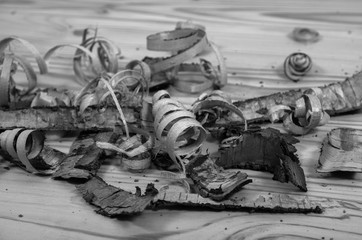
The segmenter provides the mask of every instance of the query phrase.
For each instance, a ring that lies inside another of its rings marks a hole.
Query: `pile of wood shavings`
[[[33,45],[19,37],[10,37],[0,41],[1,85],[1,132],[0,139],[2,156],[34,174],[50,174],[57,179],[80,179],[86,183],[76,186],[87,201],[98,207],[100,213],[111,217],[142,212],[146,207],[181,203],[185,203],[172,197],[172,193],[149,185],[144,196],[138,189],[136,194],[125,193],[106,183],[95,174],[104,160],[104,150],[114,151],[131,171],[144,171],[155,164],[168,170],[177,168],[182,173],[169,175],[184,186],[190,198],[189,204],[195,206],[220,207],[237,209],[252,208],[250,202],[258,202],[259,196],[244,196],[240,188],[251,181],[243,173],[226,174],[220,166],[230,164],[230,159],[216,156],[201,155],[201,147],[206,138],[207,132],[213,132],[217,128],[222,153],[234,154],[251,142],[245,139],[268,138],[271,134],[262,129],[248,130],[247,123],[268,119],[278,111],[273,120],[299,118],[298,126],[290,129],[293,134],[298,127],[300,134],[306,134],[323,120],[322,115],[351,111],[361,107],[361,83],[359,74],[343,82],[304,91],[299,90],[233,103],[220,91],[200,95],[190,110],[175,100],[166,92],[159,92],[154,95],[153,110],[145,100],[150,89],[167,80],[180,90],[188,92],[201,92],[207,89],[220,88],[227,83],[225,63],[217,47],[207,39],[204,27],[190,23],[178,23],[175,30],[147,36],[147,45],[150,50],[172,52],[171,57],[159,58],[146,57],[142,60],[133,60],[122,70],[117,63],[122,51],[109,40],[99,36],[95,30],[94,36],[89,36],[90,30],[86,28],[80,45],[74,44],[58,45],[52,48],[42,57]],[[40,74],[47,74],[49,62],[54,53],[65,47],[77,49],[72,62],[76,81],[84,87],[78,92],[68,90],[42,89],[37,87],[37,76],[27,59],[5,50],[11,41],[18,41],[33,54],[39,67]],[[307,190],[302,168],[293,154],[284,161],[283,167],[274,164],[274,158],[264,164],[280,177],[279,181],[286,182],[291,181],[303,191]],[[52,149],[48,149],[41,140],[47,130],[81,131],[66,157]],[[311,202],[303,207],[293,204],[297,199],[287,198],[281,205],[269,202],[259,203],[253,207],[271,211],[320,212],[321,205]],[[26,89],[17,88],[13,78],[19,66],[23,69],[29,83]],[[273,137],[284,144],[269,148],[271,156],[276,150],[294,143],[285,143],[286,137],[275,131]],[[212,51],[217,59],[216,64],[198,56]],[[231,141],[224,135],[233,124],[242,126],[237,132],[227,136]],[[257,156],[252,153],[245,162],[252,167]],[[346,93],[353,92],[355,101],[336,93],[342,91]],[[330,104],[333,98],[339,98],[340,105]],[[210,200],[199,201],[198,193]],[[40,145],[27,147],[29,140]],[[309,105],[299,99],[315,100]],[[196,63],[190,64],[183,61],[195,59]],[[122,202],[131,208],[122,210]],[[289,179],[298,171],[296,179]],[[121,193],[113,198],[115,191]],[[195,84],[187,83],[191,79]],[[317,104],[320,110],[314,110]],[[273,110],[275,106],[284,106]],[[35,119],[30,122],[23,119]],[[237,175],[237,181],[231,181]]]

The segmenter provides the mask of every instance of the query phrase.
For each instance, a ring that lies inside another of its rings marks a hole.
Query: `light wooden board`
[[[100,34],[113,40],[122,50],[124,57],[120,62],[125,65],[129,60],[166,54],[146,51],[146,35],[173,29],[177,21],[189,19],[206,26],[208,38],[219,46],[227,62],[229,83],[223,90],[232,95],[234,99],[244,99],[289,89],[318,86],[338,81],[362,69],[362,2],[357,0],[345,1],[332,0],[328,1],[265,1],[215,1],[194,0],[164,1],[100,1],[70,0],[58,1],[34,0],[0,1],[0,39],[14,34],[30,41],[43,53],[54,45],[62,43],[80,43],[82,30],[86,27],[98,27]],[[271,174],[251,171],[246,171],[255,182],[245,187],[247,191],[269,191],[277,193],[305,194],[312,199],[328,199],[338,202],[342,207],[328,209],[322,214],[280,214],[194,210],[148,210],[140,216],[117,219],[110,219],[94,213],[92,207],[86,204],[71,184],[44,177],[33,176],[13,166],[8,170],[8,164],[0,159],[0,239],[243,239],[274,238],[295,239],[302,238],[329,239],[362,239],[362,173],[318,174],[316,170],[321,142],[329,130],[336,127],[354,127],[362,130],[362,112],[334,117],[328,124],[301,138],[297,145],[298,153],[307,177],[308,193],[300,193],[292,185],[271,181]],[[70,57],[72,52],[68,50],[62,56],[51,61],[50,74],[41,76],[39,80],[40,85],[79,89],[72,76]],[[306,78],[297,83],[285,80],[281,67],[285,57],[298,50],[306,52],[312,57],[314,64],[312,71]],[[133,192],[135,185],[144,185],[149,180],[120,170],[115,162],[102,167],[101,175],[107,182],[116,186],[124,186]],[[294,27],[310,27],[319,31],[322,37],[321,41],[313,44],[300,44],[287,37]],[[185,102],[190,103],[196,97],[171,90],[172,94]],[[69,140],[57,146],[69,147]],[[17,49],[21,54],[30,55],[23,49]],[[273,125],[280,129],[281,125]]]

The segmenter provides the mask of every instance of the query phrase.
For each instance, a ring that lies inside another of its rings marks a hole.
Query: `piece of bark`
[[[196,207],[201,207],[214,209],[237,210],[248,210],[268,212],[293,213],[322,213],[324,207],[330,207],[336,205],[336,203],[331,203],[327,202],[322,204],[322,203],[315,201],[311,201],[307,196],[299,195],[301,196],[278,193],[261,193],[253,191],[239,191],[231,196],[231,198],[223,201],[215,201],[209,198],[205,198],[197,194],[190,193],[160,192],[153,201],[153,207],[157,209],[158,208],[175,206]]]
[[[214,161],[207,156],[209,155],[199,156],[199,157],[188,165],[187,166],[187,173],[189,177],[193,180],[198,191],[200,195],[204,197],[208,197],[216,201],[220,201],[227,198],[235,192],[241,189],[241,187],[253,181],[247,178],[247,174],[239,171],[226,171],[222,168],[216,165]]]
[[[277,129],[267,128],[256,131],[247,131],[242,134],[242,140],[235,146],[219,149],[220,156],[215,162],[220,166],[226,168],[237,168],[267,171],[274,174],[273,179],[282,182],[290,182],[292,183],[303,191],[307,191],[307,190],[304,172],[300,165],[297,155],[295,155],[296,149],[293,144],[299,141],[292,136],[280,133]]]
[[[234,102],[233,104],[239,108],[243,113],[246,119],[250,122],[269,121],[268,113],[269,108],[276,105],[283,105],[295,107],[295,103],[297,99],[301,98],[303,94],[316,94],[322,103],[322,109],[332,116],[341,113],[361,109],[362,105],[362,71],[350,77],[345,80],[346,81],[329,84],[329,85],[317,88],[304,90],[292,90],[285,92],[281,92],[265,96]],[[317,95],[316,92],[320,92]]]
[[[53,178],[57,178],[68,179],[72,178],[83,179],[89,179],[93,173],[94,175],[101,165],[102,161],[101,157],[104,151],[96,146],[96,141],[109,142],[113,143],[119,135],[113,132],[96,132],[90,133],[83,130],[77,138],[72,145],[69,153],[64,160],[57,171],[53,174]]]
[[[59,165],[61,164],[64,159],[66,154],[50,147],[45,145],[46,146],[43,146],[42,150],[37,157],[31,160],[31,165],[39,172],[34,172],[37,174],[51,174],[58,169]],[[0,150],[0,156],[1,156],[6,160],[15,164],[21,168],[25,170],[26,170],[26,166],[18,159],[11,156],[5,151],[1,149]]]
[[[77,185],[76,187],[86,201],[93,205],[97,207],[96,212],[103,215],[110,217],[117,217],[123,215],[131,215],[141,213],[151,202],[158,193],[158,190],[154,188],[153,184],[148,184],[144,195],[141,195],[141,191],[139,187],[135,187],[137,188],[136,195],[108,184],[98,177],[94,175],[90,180],[83,184]]]
[[[0,129],[5,129],[22,128],[44,130],[50,129],[53,130],[68,130],[72,131],[79,130],[113,130],[115,127],[123,125],[116,108],[110,107],[104,109],[93,107],[81,114],[78,113],[78,109],[73,107],[38,107],[34,108],[30,108],[18,110],[0,110]],[[127,122],[132,123],[138,121],[139,109],[133,108],[122,108]]]
[[[350,171],[351,172],[362,172],[362,131],[357,129],[343,128],[338,128],[330,131],[327,135],[322,144],[321,153],[319,159],[319,166],[316,170],[319,172]]]

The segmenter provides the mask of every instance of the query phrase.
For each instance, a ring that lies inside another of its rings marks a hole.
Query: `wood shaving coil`
[[[307,54],[300,52],[297,53],[293,53],[291,54],[285,59],[284,64],[284,70],[285,76],[291,80],[296,82],[298,81],[305,75],[309,72],[312,66],[312,60]]]
[[[163,90],[156,93],[153,97],[153,104],[154,126],[157,139],[159,140],[173,161],[185,172],[185,163],[187,163],[184,157],[195,154],[199,149],[206,138],[206,131],[196,119],[193,113],[185,109],[182,104],[175,100],[170,98],[169,92]]]
[[[8,154],[11,160],[29,172],[39,174],[52,174],[60,164],[64,158],[65,154],[62,153],[43,144],[45,139],[44,134],[40,131],[34,130],[30,130],[19,128],[11,130],[7,130],[1,133],[0,134],[0,149],[3,153]]]

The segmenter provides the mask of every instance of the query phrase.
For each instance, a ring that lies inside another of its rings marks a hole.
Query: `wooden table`
[[[177,21],[191,20],[206,26],[208,38],[218,45],[225,58],[228,69],[228,85],[222,89],[236,99],[244,99],[290,89],[318,86],[342,80],[362,69],[362,2],[357,0],[345,1],[245,1],[203,1],[199,0],[159,1],[88,1],[80,0],[66,1],[25,0],[21,1],[0,1],[0,39],[12,35],[17,35],[30,41],[43,53],[58,43],[80,43],[82,30],[87,27],[98,27],[100,34],[112,40],[122,49],[123,63],[157,53],[146,50],[146,35],[173,29]],[[53,180],[49,177],[34,176],[2,160],[0,170],[0,239],[245,239],[261,239],[270,238],[297,239],[301,238],[318,239],[362,239],[362,173],[320,174],[316,172],[321,143],[327,132],[336,127],[352,127],[361,129],[362,112],[333,117],[328,124],[301,138],[296,147],[306,175],[309,192],[301,193],[291,185],[271,181],[271,174],[247,171],[255,182],[244,188],[281,193],[304,194],[313,199],[327,199],[338,202],[341,207],[327,208],[323,214],[291,214],[253,213],[241,211],[217,211],[193,209],[145,211],[142,215],[118,219],[112,219],[96,214],[93,207],[87,204],[70,183]],[[50,74],[40,77],[40,86],[66,87],[80,89],[73,77],[70,58],[59,58],[50,64]],[[303,51],[312,57],[314,65],[309,75],[296,84],[283,76],[282,65],[286,56],[295,51]],[[117,164],[101,167],[100,175],[110,184],[128,186],[130,190],[134,189],[135,181],[141,184],[143,180],[119,169]],[[308,27],[318,30],[322,38],[318,43],[306,44],[293,41],[289,36],[294,27]],[[187,102],[191,102],[196,96],[181,94],[171,89],[172,94]],[[69,147],[70,141],[60,143],[65,150]],[[274,124],[275,128],[282,129],[281,124]],[[18,49],[25,54],[26,50]]]

